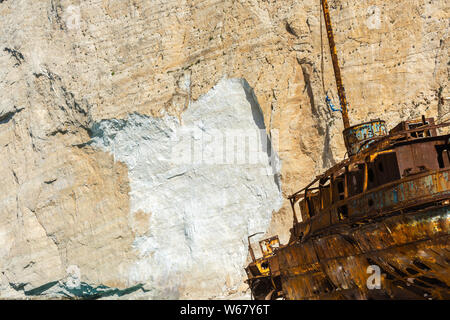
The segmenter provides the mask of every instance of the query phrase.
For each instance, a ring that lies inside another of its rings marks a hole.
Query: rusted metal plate
[[[399,171],[402,177],[412,174],[420,172],[422,170],[435,170],[439,169],[438,158],[436,154],[436,142],[434,141],[423,143],[418,143],[403,145],[396,147],[397,158],[399,165]]]
[[[278,236],[276,236],[260,241],[260,245],[261,251],[263,255],[264,258],[271,256],[274,252],[275,249],[279,247],[280,243]]]
[[[374,190],[348,199],[348,204],[349,216],[363,215],[367,215],[371,212],[377,212],[391,210],[398,208],[404,207],[409,203],[419,202],[428,198],[432,201],[432,198],[438,199],[441,196],[448,197],[450,193],[449,169],[412,177],[402,180],[397,181]]]
[[[436,298],[449,297],[450,276],[447,271],[450,252],[447,247],[450,227],[450,211],[447,207],[438,209],[429,210],[412,216],[396,216],[379,223],[359,228],[347,236],[335,235],[310,240],[302,245],[295,245],[284,249],[279,252],[281,274],[285,277],[282,282],[283,290],[292,299],[320,299],[326,296],[330,297],[330,290],[357,290],[363,298],[370,296],[370,291],[367,286],[367,268],[371,265],[379,266],[385,274],[381,286],[385,289],[384,297],[395,297],[401,290],[392,290],[393,286],[400,285],[394,281],[402,283],[407,287],[402,290],[412,290],[409,294],[417,298],[425,298],[416,294],[421,291],[429,297]],[[309,263],[294,265],[303,257],[309,257]]]
[[[345,129],[343,133],[344,137],[344,141],[349,155],[353,155],[356,154],[362,150],[367,149],[375,137],[376,138],[382,137],[387,135],[387,131],[385,121],[379,120],[375,120],[357,125]]]

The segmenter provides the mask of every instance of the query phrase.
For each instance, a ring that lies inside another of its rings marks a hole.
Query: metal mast
[[[327,0],[321,0],[328,39],[330,50],[333,66],[338,93],[341,107],[344,126],[345,129],[350,127],[349,118],[348,119],[347,101],[341,75],[335,44],[334,38],[329,11]]]

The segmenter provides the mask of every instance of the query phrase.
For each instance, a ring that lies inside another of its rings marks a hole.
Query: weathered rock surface
[[[326,93],[338,103],[324,28],[322,37],[319,1],[274,1],[101,0],[7,0],[0,3],[0,173],[0,298],[21,298],[35,295],[163,298],[218,297],[235,296],[246,290],[241,281],[246,257],[246,235],[258,231],[280,235],[284,241],[292,219],[286,199],[281,206],[279,185],[283,196],[295,191],[324,169],[345,157],[340,114],[329,111],[324,100]],[[390,127],[400,120],[425,114],[444,121],[449,118],[448,92],[449,53],[447,0],[362,1],[330,0],[331,15],[353,124],[373,118],[383,118]],[[281,167],[273,156],[253,165],[216,163],[192,164],[167,162],[180,137],[194,140],[193,126],[205,134],[237,130],[265,129],[278,149]]]

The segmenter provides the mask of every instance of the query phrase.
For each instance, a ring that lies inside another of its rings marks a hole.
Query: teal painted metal
[[[407,202],[420,202],[420,200],[429,197],[437,199],[442,196],[448,196],[450,193],[449,171],[437,171],[424,176],[412,177],[406,181],[402,180],[380,189],[357,196],[349,201],[349,216],[367,214],[372,211],[378,212],[406,205]],[[370,201],[371,205],[367,205]]]
[[[386,136],[388,132],[386,128],[385,121],[381,120],[373,120],[368,122],[356,125],[348,128],[344,130],[343,134],[346,147],[349,155],[353,155],[369,147],[369,145],[373,142],[375,138]]]

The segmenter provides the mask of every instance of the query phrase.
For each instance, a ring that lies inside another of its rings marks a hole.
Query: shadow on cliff
[[[278,155],[276,151],[273,147],[271,133],[267,134],[263,113],[259,103],[253,89],[249,84],[246,79],[242,78],[240,80],[242,84],[245,91],[247,101],[250,103],[251,107],[252,115],[255,123],[260,130],[260,138],[262,145],[262,151],[267,153],[270,165],[272,169],[272,173],[274,181],[277,186],[279,191],[281,192],[281,188],[280,171],[281,170],[280,161]]]

